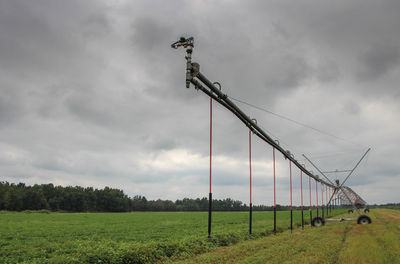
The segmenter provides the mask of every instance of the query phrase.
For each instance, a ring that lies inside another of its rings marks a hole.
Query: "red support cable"
[[[321,183],[321,199],[322,207],[324,207],[324,194],[323,191],[324,193],[322,181]]]
[[[275,148],[273,148],[273,165],[274,181],[274,208],[276,208],[276,177],[275,173],[276,175],[275,166]]]
[[[289,161],[290,163],[289,162],[290,168],[290,208],[292,211],[292,172],[291,165],[291,161]]]
[[[328,188],[329,196],[328,194],[329,200],[329,210],[331,213],[332,204],[331,189],[329,186]]]
[[[328,207],[328,201],[329,203],[328,198],[328,188],[326,184],[325,186],[325,190],[326,204]]]
[[[291,160],[289,161],[290,171],[290,224],[291,234],[293,231],[293,215],[292,198],[292,175]]]
[[[300,173],[301,189],[301,221],[302,229],[304,229],[304,213],[303,198],[303,185],[302,176],[302,172],[300,169]]]
[[[300,176],[301,182],[301,209],[303,210],[304,209],[303,206],[303,193],[302,188],[303,190],[302,179],[302,172],[300,169],[301,175],[300,173],[301,178]]]
[[[249,130],[249,161],[250,177],[250,204],[252,204],[252,178],[251,161],[251,130]]]
[[[275,166],[275,148],[273,148],[273,170],[274,176],[273,174],[274,178],[274,234],[276,234],[276,177],[275,173],[276,175]]]
[[[249,234],[251,238],[252,232],[252,178],[251,161],[251,130],[249,130],[249,161],[250,179],[250,195],[249,218]]]
[[[335,192],[335,188],[334,190],[334,195],[335,203],[335,207],[336,209],[338,205],[339,206],[338,192]]]
[[[209,176],[209,199],[208,218],[208,238],[211,239],[212,211],[212,97],[210,97],[210,149]]]
[[[311,189],[311,177],[309,177],[309,190],[310,204],[310,210],[312,210],[312,204]]]
[[[315,180],[316,184],[316,202],[317,208],[317,210],[319,205],[318,204],[318,184],[317,180]]]
[[[309,196],[310,200],[309,198],[310,206],[309,211],[310,219],[310,223],[312,227],[312,219],[313,221],[312,214],[312,190],[311,181],[311,177],[309,177]]]
[[[212,97],[210,97],[210,153],[209,170],[209,193],[212,193]]]
[[[331,199],[331,187],[329,187],[328,190],[328,195],[330,201]]]

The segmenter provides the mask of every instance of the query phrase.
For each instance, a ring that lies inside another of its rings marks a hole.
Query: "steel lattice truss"
[[[349,187],[345,186],[343,186],[339,189],[338,190],[338,194],[337,194],[339,199],[342,203],[342,205],[354,205],[357,207],[364,207],[367,203],[353,190]]]

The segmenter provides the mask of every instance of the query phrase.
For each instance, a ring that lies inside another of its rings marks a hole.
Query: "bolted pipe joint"
[[[189,88],[190,86],[190,84],[193,78],[192,75],[192,64],[189,59],[187,62],[186,75],[186,88]]]
[[[200,71],[200,66],[198,63],[194,62],[192,63],[188,61],[187,63],[186,78],[186,88],[189,88],[190,86],[191,81],[197,76]]]

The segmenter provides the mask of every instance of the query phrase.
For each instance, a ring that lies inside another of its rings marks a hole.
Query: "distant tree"
[[[51,184],[45,184],[28,186],[23,183],[13,184],[15,183],[0,182],[0,210],[10,210],[14,211],[29,210],[48,209],[56,211],[58,210],[76,212],[117,212],[140,211],[207,211],[209,204],[208,198],[204,197],[195,199],[187,198],[179,199],[174,202],[169,200],[147,200],[145,196],[136,195],[131,198],[126,195],[122,190],[108,187],[101,189],[95,189],[92,187],[68,186],[64,187]],[[211,202],[213,211],[247,211],[249,207],[238,200],[234,200],[230,198],[224,199],[215,199]],[[255,211],[268,210],[273,210],[272,206],[257,205],[252,207]],[[277,204],[277,210],[288,210],[289,206],[284,206]]]
[[[49,207],[48,203],[39,186],[35,185],[35,186],[26,188],[21,192],[22,194],[22,209],[25,210],[31,210],[48,209]]]

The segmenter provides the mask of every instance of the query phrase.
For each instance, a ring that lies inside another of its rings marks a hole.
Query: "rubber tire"
[[[321,217],[318,216],[313,218],[311,223],[313,227],[319,227],[325,225],[325,220]]]
[[[348,210],[349,215],[350,214],[354,212],[351,208],[350,210]]]
[[[360,224],[371,224],[372,222],[371,218],[367,215],[360,215],[357,220],[357,223]]]
[[[365,213],[369,213],[371,211],[367,208],[365,208],[364,211]]]

